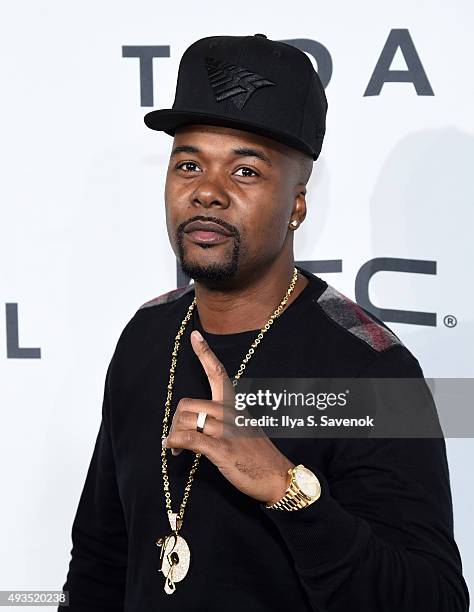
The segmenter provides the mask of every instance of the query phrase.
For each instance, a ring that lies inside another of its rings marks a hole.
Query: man
[[[166,220],[170,242],[185,274],[195,281],[143,304],[123,330],[107,372],[100,430],[72,529],[72,557],[64,590],[69,592],[71,609],[146,612],[153,610],[240,611],[296,610],[465,612],[469,598],[453,533],[452,505],[444,440],[440,438],[413,439],[283,438],[232,436],[224,420],[230,408],[224,399],[244,377],[281,378],[368,377],[423,378],[419,363],[397,336],[384,324],[321,279],[294,265],[293,235],[306,216],[306,185],[322,145],[327,104],[322,85],[307,56],[293,47],[259,35],[242,37],[208,37],[195,42],[181,58],[174,108],[154,111],[144,117],[148,127],[174,135],[165,188]]]

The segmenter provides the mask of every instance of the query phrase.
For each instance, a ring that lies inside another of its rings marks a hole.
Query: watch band
[[[272,509],[290,511],[298,510],[306,507],[319,499],[321,492],[321,488],[317,477],[313,474],[318,486],[316,495],[311,497],[305,494],[298,486],[295,479],[295,473],[297,469],[305,466],[299,465],[287,470],[290,477],[290,482],[286,491],[282,498],[271,505],[267,504],[264,506],[268,509]]]

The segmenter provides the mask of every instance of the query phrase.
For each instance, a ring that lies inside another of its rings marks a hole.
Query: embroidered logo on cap
[[[230,98],[240,111],[258,88],[277,84],[241,66],[221,61],[211,57],[206,57],[206,65],[209,81],[214,92],[217,103]]]

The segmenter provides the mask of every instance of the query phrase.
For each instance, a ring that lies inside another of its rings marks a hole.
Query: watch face
[[[295,480],[296,484],[304,494],[311,498],[318,496],[320,492],[320,484],[317,478],[311,471],[304,467],[298,467],[295,471]]]

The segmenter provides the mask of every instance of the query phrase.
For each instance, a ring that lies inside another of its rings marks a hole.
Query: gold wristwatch
[[[287,490],[281,499],[271,505],[267,504],[264,506],[269,509],[274,509],[290,511],[301,509],[313,503],[318,500],[321,494],[321,488],[320,483],[315,474],[301,464],[287,470],[291,480],[290,481]]]

